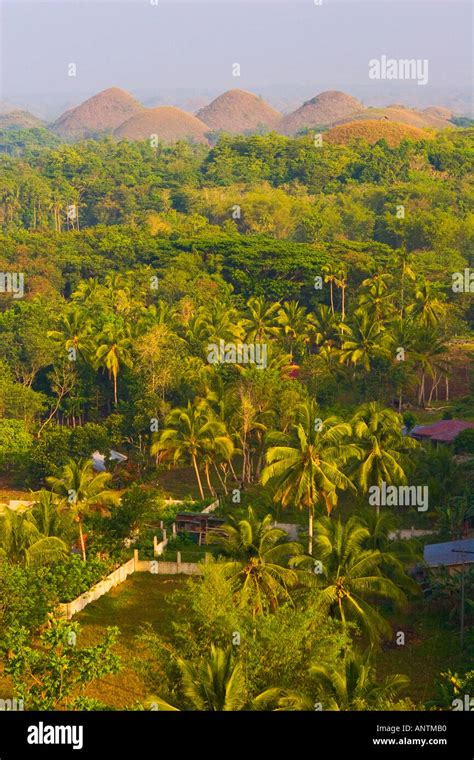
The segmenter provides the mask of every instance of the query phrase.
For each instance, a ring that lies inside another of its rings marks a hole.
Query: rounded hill
[[[338,144],[346,144],[355,139],[362,139],[371,144],[383,139],[392,147],[399,145],[402,140],[407,139],[418,141],[432,139],[431,133],[419,128],[400,123],[382,120],[359,120],[340,125],[334,127],[324,134],[324,140],[331,143]]]
[[[21,110],[14,110],[3,113],[0,113],[0,128],[7,129],[20,129],[24,128],[26,129],[44,126],[44,122],[43,121],[27,111]]]
[[[209,130],[208,126],[194,116],[174,106],[160,106],[153,109],[144,109],[139,113],[133,116],[117,128],[114,133],[116,137],[133,140],[150,139],[155,134],[159,140],[166,142],[174,142],[180,139],[188,139],[207,144],[206,134]]]
[[[206,106],[198,111],[196,116],[208,126],[213,131],[221,130],[233,134],[240,134],[248,132],[253,132],[261,128],[273,129],[277,128],[282,118],[280,114],[261,98],[254,94],[240,89],[233,89],[222,94]]]
[[[53,130],[62,136],[79,138],[102,132],[111,132],[126,120],[145,109],[130,93],[116,87],[105,90],[95,95],[76,107],[65,112],[52,126]]]
[[[294,135],[307,128],[327,126],[364,110],[362,103],[357,99],[343,92],[337,91],[325,91],[306,102],[298,109],[283,118],[279,131],[287,135]]]
[[[439,109],[431,108],[421,111],[398,104],[394,104],[384,107],[370,107],[360,112],[339,120],[332,126],[336,126],[355,121],[373,121],[380,120],[393,122],[423,129],[424,128],[443,129],[454,126],[445,116],[442,112],[445,109]]]

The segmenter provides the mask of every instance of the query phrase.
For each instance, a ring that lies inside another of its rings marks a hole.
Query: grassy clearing
[[[99,680],[86,691],[87,696],[93,697],[118,710],[133,706],[138,701],[143,701],[146,696],[146,690],[133,666],[137,653],[136,637],[140,632],[143,625],[149,622],[157,633],[171,632],[172,622],[180,613],[171,599],[173,591],[181,587],[185,581],[185,576],[158,576],[147,573],[135,573],[132,577],[95,602],[91,604],[73,618],[81,624],[81,634],[78,640],[79,646],[92,645],[98,641],[105,628],[118,625],[121,633],[115,650],[122,658],[122,669],[116,676],[108,676]]]
[[[177,467],[172,469],[160,471],[157,476],[157,483],[163,490],[166,496],[175,499],[184,499],[188,498],[195,499],[200,499],[200,496],[195,474],[192,467]],[[210,479],[213,486],[218,492],[222,491],[222,487],[219,482],[216,475],[212,471]],[[210,496],[209,490],[206,483],[204,487],[206,498]],[[205,477],[202,471],[201,476],[204,482]]]
[[[459,633],[455,628],[446,625],[440,612],[426,601],[411,604],[406,611],[391,616],[390,620],[394,633],[393,643],[384,646],[377,658],[377,673],[380,678],[395,673],[406,674],[412,683],[406,693],[416,704],[422,705],[427,701],[436,697],[435,683],[441,673],[449,669],[463,671],[466,665],[466,654],[460,652]],[[405,645],[400,646],[395,643],[397,631],[405,632]]]

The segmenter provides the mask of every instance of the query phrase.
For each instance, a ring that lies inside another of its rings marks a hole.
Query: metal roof
[[[474,564],[474,539],[465,539],[435,544],[425,545],[424,550],[424,557],[425,561],[430,567],[458,565],[463,564]]]
[[[442,420],[429,425],[421,425],[415,426],[409,434],[413,437],[428,438],[434,441],[449,443],[453,442],[457,435],[464,430],[470,428],[474,428],[474,422],[453,419],[451,420]]]

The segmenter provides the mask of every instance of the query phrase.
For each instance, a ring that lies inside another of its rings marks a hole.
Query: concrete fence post
[[[172,526],[172,530],[173,536],[176,536],[176,525],[173,521]]]
[[[157,556],[158,552],[158,544],[157,537],[155,536],[153,536],[153,555],[156,556]]]
[[[181,553],[179,550],[177,553],[177,564],[179,565],[181,562]]]

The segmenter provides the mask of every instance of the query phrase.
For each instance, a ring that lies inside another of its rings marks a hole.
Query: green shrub
[[[456,437],[454,441],[454,445],[456,453],[474,454],[474,428],[467,428],[459,433]]]

